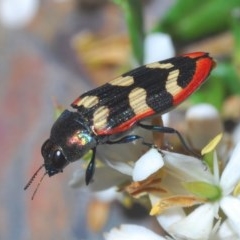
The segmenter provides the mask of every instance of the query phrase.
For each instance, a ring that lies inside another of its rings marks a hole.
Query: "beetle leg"
[[[96,148],[93,148],[92,151],[92,156],[90,161],[87,167],[85,177],[85,181],[86,185],[88,185],[92,179],[95,171],[95,162]]]
[[[140,139],[142,140],[142,144],[150,148],[154,148],[158,149],[158,151],[162,153],[157,146],[156,146],[152,143],[145,142],[143,137],[136,135],[130,135],[126,136],[116,141],[108,141],[105,143],[110,144],[118,144],[127,143]]]
[[[106,144],[118,144],[127,143],[140,139],[144,139],[140,136],[136,135],[127,135],[129,136],[124,136],[124,137],[118,140],[114,141],[107,141]]]
[[[192,150],[188,145],[181,134],[176,129],[168,127],[161,126],[147,125],[143,124],[139,122],[138,121],[137,125],[142,128],[148,130],[160,132],[162,133],[175,134],[177,135],[183,146],[188,152],[199,158],[201,156]]]

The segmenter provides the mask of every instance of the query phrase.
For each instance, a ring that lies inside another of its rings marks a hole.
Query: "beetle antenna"
[[[44,178],[47,174],[47,172],[45,172],[38,183],[38,184],[32,196],[31,200],[33,200],[38,190],[40,185]]]
[[[43,165],[45,164],[41,165],[33,175],[24,188],[25,191],[30,185],[31,185],[38,173],[45,165]]]

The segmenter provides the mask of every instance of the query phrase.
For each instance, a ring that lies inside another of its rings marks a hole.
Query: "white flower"
[[[148,35],[147,35],[145,39],[144,48],[144,57],[145,55],[144,63],[146,64],[162,60],[173,57],[175,55],[175,51],[171,38],[168,34],[162,33],[152,33]]]
[[[39,1],[37,0],[20,0],[22,1],[14,0],[0,0],[0,20],[5,27],[14,28],[19,28],[23,27],[29,23],[33,18],[36,14],[39,6]]]
[[[228,235],[240,239],[240,200],[239,196],[240,168],[240,158],[239,154],[240,150],[240,143],[238,143],[234,150],[230,159],[220,177],[218,160],[215,153],[214,159],[213,174],[212,176],[206,168],[204,172],[201,166],[197,166],[197,160],[200,164],[200,161],[196,159],[185,157],[185,163],[182,164],[183,157],[177,156],[176,155],[175,162],[171,155],[166,153],[165,160],[165,167],[172,169],[171,174],[182,181],[185,177],[185,181],[195,181],[196,183],[195,188],[193,192],[197,194],[198,190],[202,198],[206,194],[206,203],[202,202],[203,204],[198,207],[188,215],[185,214],[181,208],[181,204],[186,207],[190,202],[184,202],[187,198],[176,197],[175,202],[178,198],[178,201],[171,205],[168,201],[169,207],[173,207],[162,212],[162,213],[156,217],[160,224],[172,237],[180,239],[224,239],[224,231],[221,229],[228,229]],[[213,230],[213,225],[214,219],[220,219],[218,213],[220,207],[227,218],[227,224],[225,223]],[[172,184],[169,179],[165,178],[167,184],[168,180],[170,185],[168,189],[172,194],[181,193],[182,188],[178,190],[179,184]],[[163,202],[163,200],[151,195],[149,196],[154,206],[159,200]],[[206,189],[206,193],[204,187],[202,190],[197,188],[202,186],[198,181],[205,182],[203,185]],[[208,192],[207,187],[213,191]],[[211,195],[215,190],[215,194]],[[194,205],[194,200],[191,204]],[[188,187],[192,185],[187,184]]]
[[[132,173],[132,177],[133,181],[141,181],[145,179],[158,170],[163,167],[164,164],[162,155],[154,148],[152,148],[145,154],[136,162]],[[145,167],[143,172],[142,166],[146,166]]]
[[[235,148],[230,159],[225,168],[222,174],[220,181],[220,185],[222,189],[223,198],[219,201],[219,204],[225,214],[228,218],[229,220],[229,224],[234,231],[238,236],[240,239],[240,228],[239,230],[240,222],[240,200],[239,196],[240,194],[239,190],[240,176],[240,158],[239,154],[240,150],[240,141]]]
[[[115,228],[110,231],[110,232],[105,234],[105,240],[166,240],[166,238],[160,236],[148,229],[144,227],[138,226],[139,225],[123,224],[125,225],[121,225],[120,228]]]

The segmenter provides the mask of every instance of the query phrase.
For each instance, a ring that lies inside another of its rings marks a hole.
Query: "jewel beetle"
[[[50,136],[42,146],[41,152],[44,159],[44,163],[34,175],[26,186],[25,189],[29,186],[37,173],[44,166],[46,170],[45,174],[52,176],[62,171],[70,163],[78,160],[86,153],[92,149],[92,156],[86,171],[85,181],[87,185],[91,181],[94,172],[96,148],[100,144],[104,144],[127,143],[143,137],[136,135],[125,135],[128,131],[137,126],[145,129],[167,133],[176,133],[186,148],[186,144],[178,131],[172,128],[147,125],[141,123],[141,120],[158,114],[162,114],[169,111],[181,103],[193,93],[207,78],[215,65],[214,61],[206,52],[195,52],[142,66],[128,72],[99,87],[89,91],[79,96],[71,105],[76,111],[65,110],[52,126]],[[116,135],[117,141],[112,140]]]

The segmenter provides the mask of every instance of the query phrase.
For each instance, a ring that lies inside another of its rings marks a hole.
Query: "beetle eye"
[[[51,161],[52,159],[52,166],[54,166],[54,168],[61,170],[68,164],[68,161],[67,160],[61,151],[62,150],[57,149],[59,150],[55,150],[54,152]]]
[[[48,154],[48,152],[50,152],[52,148],[53,144],[51,143],[49,139],[45,141],[42,146],[41,151],[43,157],[45,158]]]

